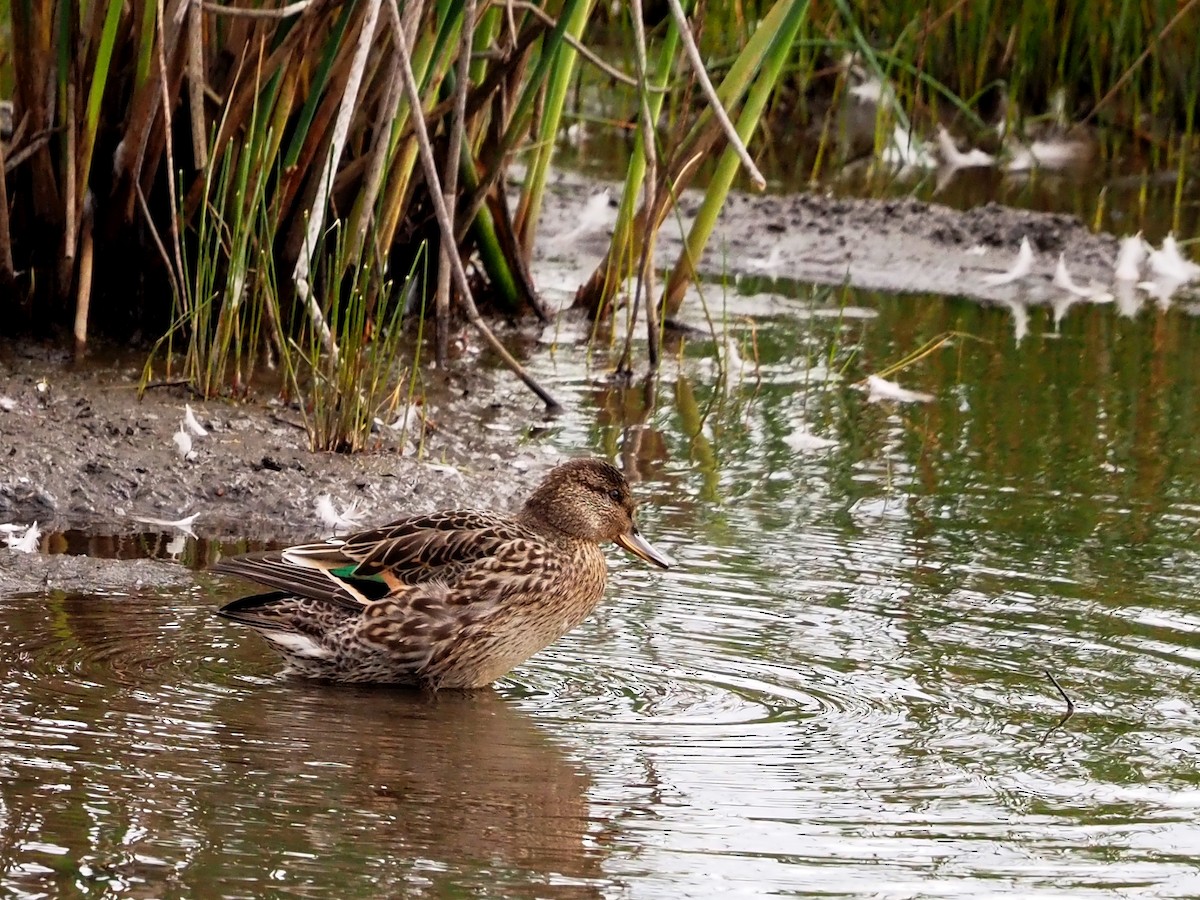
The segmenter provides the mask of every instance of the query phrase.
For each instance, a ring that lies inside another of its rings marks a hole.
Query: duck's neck
[[[545,510],[531,500],[524,505],[517,518],[524,525],[537,533],[561,542],[568,542],[576,539],[553,521],[552,517],[547,515]]]

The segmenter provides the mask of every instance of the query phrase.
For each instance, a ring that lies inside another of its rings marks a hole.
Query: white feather
[[[881,159],[885,165],[906,169],[918,168],[923,169],[935,168],[935,163],[924,142],[914,134],[897,124],[894,128],[889,143],[883,148]]]
[[[1019,145],[1012,151],[1004,167],[1009,172],[1025,172],[1036,168],[1056,170],[1068,168],[1081,161],[1088,151],[1086,145],[1073,141],[1051,141],[1039,140],[1027,145]]]
[[[1113,283],[1113,289],[1117,304],[1118,314],[1127,318],[1134,318],[1140,310],[1143,300],[1136,290],[1134,282],[1130,280],[1119,280]]]
[[[335,506],[330,495],[322,494],[316,500],[316,512],[319,519],[336,533],[350,531],[360,526],[362,522],[363,514],[358,508],[357,500],[353,501],[339,512]]]
[[[795,452],[814,452],[837,446],[837,441],[815,435],[800,426],[792,433],[784,437],[785,444]]]
[[[1183,256],[1172,234],[1168,234],[1164,239],[1160,251],[1151,250],[1149,256],[1149,265],[1152,272],[1161,279],[1186,283],[1200,278],[1200,266]]]
[[[889,85],[885,86],[878,78],[871,78],[852,86],[848,90],[848,94],[860,102],[877,105],[886,97],[889,103],[894,96]]]
[[[574,147],[578,147],[585,143],[587,139],[586,123],[582,121],[578,121],[569,126],[566,130],[565,135],[568,145]]]
[[[192,409],[189,404],[185,404],[185,413],[183,423],[184,427],[193,435],[197,437],[204,437],[208,435],[207,431],[198,421]]]
[[[996,166],[996,157],[978,148],[973,148],[966,152],[960,151],[948,131],[944,127],[939,126],[936,137],[943,164],[951,169],[984,168]]]
[[[1029,312],[1027,303],[1018,300],[1010,299],[1003,301],[1013,316],[1013,330],[1015,343],[1019,345],[1027,335],[1029,330]]]
[[[150,517],[132,516],[133,521],[154,526],[174,529],[187,535],[195,537],[193,526],[199,513],[194,514],[175,520],[168,520]]]
[[[1115,266],[1115,279],[1122,281],[1137,281],[1140,276],[1141,265],[1146,255],[1145,243],[1140,232],[1136,235],[1124,237],[1121,241]]]
[[[923,402],[929,402],[933,400],[933,395],[927,393],[905,389],[896,383],[875,375],[869,375],[866,380],[866,385],[869,393],[868,402],[879,402],[883,400],[887,400],[904,403]]]
[[[592,195],[579,215],[575,227],[548,240],[553,245],[564,246],[586,235],[602,231],[615,221],[617,211],[611,207],[609,190],[605,189]]]
[[[1016,259],[1011,267],[1003,273],[997,273],[983,276],[981,280],[988,286],[999,286],[1011,283],[1026,277],[1032,272],[1033,264],[1033,252],[1032,247],[1027,237],[1023,237],[1020,246]]]
[[[751,258],[747,260],[748,267],[755,270],[762,271],[772,271],[781,267],[783,252],[781,246],[777,244],[773,246],[766,258]]]
[[[1053,280],[1053,285],[1079,298],[1089,300],[1096,303],[1104,303],[1113,301],[1113,295],[1103,288],[1092,285],[1084,286],[1076,283],[1067,268],[1065,261],[1065,254],[1060,254]]]
[[[187,459],[192,450],[192,438],[181,424],[179,431],[173,435],[172,440],[176,447],[178,456],[183,459]]]
[[[166,552],[174,559],[178,558],[186,549],[188,534],[182,531],[178,531],[167,544],[165,548]]]
[[[316,642],[312,637],[300,633],[271,630],[264,630],[260,632],[264,638],[284,649],[294,656],[310,659],[323,659],[329,657],[330,651]]]
[[[14,530],[10,531],[5,539],[8,547],[13,551],[29,553],[38,552],[40,538],[42,533],[36,520],[19,534]]]
[[[1179,279],[1167,277],[1161,277],[1148,281],[1137,282],[1137,287],[1146,293],[1164,308],[1169,305],[1173,296],[1184,283]]]
[[[1063,320],[1072,306],[1080,302],[1080,297],[1069,293],[1058,295],[1051,300],[1051,305],[1053,313],[1053,322],[1056,332],[1057,332]]]

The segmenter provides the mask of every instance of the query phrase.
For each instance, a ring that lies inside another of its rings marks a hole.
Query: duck
[[[432,690],[485,688],[583,622],[602,600],[607,582],[607,560],[600,546],[611,541],[641,560],[666,570],[675,560],[645,540],[635,524],[635,498],[623,473],[607,461],[581,457],[552,468],[514,516],[467,509],[412,515],[382,526],[323,541],[223,559],[211,571],[238,577],[271,589],[232,601],[219,608],[220,617],[255,629],[286,662],[289,675],[334,682],[396,684]]]

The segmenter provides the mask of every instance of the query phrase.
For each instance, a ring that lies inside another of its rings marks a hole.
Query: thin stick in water
[[[1074,714],[1075,708],[1073,701],[1063,688],[1057,679],[1049,670],[1045,670],[1045,674],[1056,689],[1066,704],[1068,718]]]
[[[1043,670],[1046,676],[1056,689],[1066,704],[1066,713],[1044,734],[1039,743],[1044,745],[1052,733],[1060,729],[1070,720],[1074,713],[1075,709],[1074,703],[1053,674],[1048,670]]]

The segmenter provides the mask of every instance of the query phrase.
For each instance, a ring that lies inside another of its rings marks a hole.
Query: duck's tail
[[[325,636],[358,614],[340,604],[292,595],[286,592],[277,591],[240,598],[225,605],[218,610],[218,615],[235,622],[253,627],[285,657],[294,660],[317,660],[330,658],[333,650],[324,640]]]

